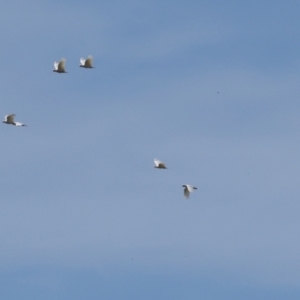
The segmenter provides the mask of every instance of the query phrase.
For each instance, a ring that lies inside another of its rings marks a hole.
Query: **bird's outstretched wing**
[[[161,163],[159,160],[155,158],[154,161],[155,166],[156,166],[160,165],[158,164]]]
[[[62,58],[64,59],[60,59],[62,60],[58,63],[57,67],[57,70],[60,72],[65,72],[65,65],[66,59]]]
[[[157,159],[154,159],[154,163],[156,168],[166,169],[166,168],[165,164],[161,161]]]
[[[88,56],[88,57],[85,61],[85,67],[90,68],[94,67],[92,66],[93,62],[93,57],[92,56]]]
[[[24,124],[19,122],[15,122],[15,124],[14,122],[15,126],[28,126]]]
[[[56,62],[55,60],[54,65],[54,70],[58,70],[58,68],[59,62]]]
[[[86,60],[84,58],[80,58],[80,65],[83,66],[85,65]]]
[[[187,185],[184,189],[184,195],[187,200],[189,198],[190,192],[187,187]]]
[[[186,185],[187,188],[190,193],[193,192],[193,188],[194,190],[193,186],[189,185]]]
[[[15,114],[9,114],[11,115],[7,115],[6,114],[5,119],[8,123],[14,123],[14,120]]]

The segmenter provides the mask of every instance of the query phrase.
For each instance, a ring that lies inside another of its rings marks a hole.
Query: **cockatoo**
[[[55,61],[54,64],[54,68],[53,72],[62,73],[68,73],[65,70],[65,65],[66,59],[63,58],[58,62]]]
[[[186,185],[182,185],[183,188],[184,186],[184,195],[186,199],[188,199],[191,192],[192,194],[193,190],[196,190],[197,188],[187,184]]]
[[[167,168],[164,163],[157,159],[154,159],[154,162],[155,166],[153,167],[157,168],[162,169],[167,169]]]
[[[19,122],[15,122],[14,120],[15,114],[9,114],[11,115],[6,115],[3,121],[2,122],[4,123],[13,125],[18,126],[28,126],[24,124]]]
[[[90,54],[87,59],[81,58],[80,59],[80,67],[87,68],[94,68],[92,64],[93,64],[93,58]]]

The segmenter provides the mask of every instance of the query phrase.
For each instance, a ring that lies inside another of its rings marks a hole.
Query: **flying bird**
[[[154,159],[154,162],[155,166],[153,167],[157,168],[162,169],[167,169],[167,168],[164,163],[157,159]]]
[[[24,124],[19,122],[15,122],[14,120],[15,114],[9,114],[11,115],[6,115],[3,121],[2,122],[4,123],[13,125],[18,126],[28,126]]]
[[[63,58],[58,62],[55,61],[54,64],[54,68],[53,72],[62,73],[68,73],[65,70],[65,65],[66,59]]]
[[[197,188],[190,185],[182,185],[183,188],[184,186],[184,195],[186,199],[188,199],[191,192],[194,192],[192,191],[197,189]]]
[[[90,54],[87,59],[81,58],[80,59],[80,67],[87,68],[94,68],[92,64],[93,64],[93,58]]]

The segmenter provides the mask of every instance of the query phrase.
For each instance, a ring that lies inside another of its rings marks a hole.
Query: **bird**
[[[9,114],[11,115],[6,115],[3,121],[2,122],[4,123],[13,125],[18,126],[28,126],[24,124],[19,122],[15,122],[14,120],[15,114]]]
[[[58,62],[55,61],[54,64],[54,68],[53,72],[62,73],[68,73],[65,70],[65,65],[66,59],[63,58]]]
[[[87,68],[95,68],[92,65],[93,61],[93,57],[90,55],[87,59],[81,58],[80,59],[80,67]]]
[[[193,190],[197,190],[197,188],[187,184],[186,185],[182,185],[183,188],[184,186],[184,195],[186,199],[188,199],[191,192],[193,192]]]
[[[167,168],[164,163],[159,160],[155,158],[154,160],[154,164],[155,164],[154,168],[163,169],[167,169]]]

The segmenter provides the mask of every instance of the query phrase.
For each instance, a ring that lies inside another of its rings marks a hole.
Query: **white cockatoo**
[[[186,199],[188,199],[191,192],[192,194],[193,190],[196,190],[197,188],[187,184],[186,185],[182,185],[183,188],[184,186],[184,195]]]
[[[153,167],[157,168],[162,169],[167,169],[167,168],[163,162],[157,159],[154,159],[154,162],[155,166]]]
[[[87,68],[94,68],[92,64],[93,64],[93,58],[90,54],[87,59],[81,58],[80,59],[80,67]]]
[[[54,64],[54,68],[53,72],[62,73],[68,73],[65,70],[65,65],[66,59],[63,58],[58,62],[55,61]]]
[[[28,126],[24,124],[19,122],[15,122],[14,120],[15,114],[9,114],[11,115],[6,115],[3,121],[2,122],[4,123],[13,125],[18,126]]]

